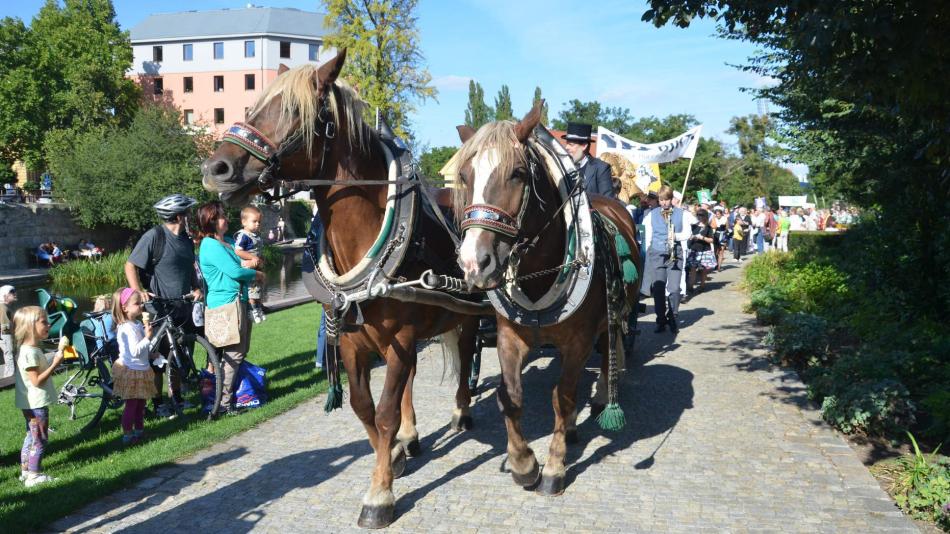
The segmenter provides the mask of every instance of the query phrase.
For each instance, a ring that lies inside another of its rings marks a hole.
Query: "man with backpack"
[[[144,233],[136,244],[126,263],[124,269],[129,287],[163,298],[178,298],[190,294],[196,302],[202,298],[201,283],[196,270],[194,244],[187,232],[187,221],[191,207],[198,203],[195,199],[179,194],[173,194],[158,201],[153,207],[163,222]],[[153,368],[158,396],[153,399],[153,410],[158,417],[175,418],[179,408],[185,408],[182,402],[180,390],[180,377],[173,370],[169,375],[173,403],[171,407],[164,403],[162,397],[163,368]],[[175,323],[184,325],[186,330],[195,328],[192,319],[192,305],[181,306],[173,312]],[[167,360],[170,347],[164,339],[158,346],[159,351]]]

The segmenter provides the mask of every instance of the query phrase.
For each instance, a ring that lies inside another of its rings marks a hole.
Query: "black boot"
[[[656,329],[653,331],[656,333],[660,333],[665,332],[666,328],[666,323],[664,322],[658,322],[657,325]]]
[[[679,330],[677,320],[677,316],[670,314],[668,317],[668,324],[671,332],[675,335],[677,334]]]

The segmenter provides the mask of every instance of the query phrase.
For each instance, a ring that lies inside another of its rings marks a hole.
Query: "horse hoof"
[[[473,429],[473,418],[469,415],[463,415],[461,416],[453,416],[451,425],[453,429],[458,432],[467,431]]]
[[[565,436],[565,440],[567,444],[577,444],[579,440],[578,433],[576,429],[571,429],[566,432]]]
[[[361,510],[357,525],[362,528],[373,529],[378,529],[387,527],[393,522],[394,514],[394,505],[376,506],[368,506],[364,505]]]
[[[395,478],[399,478],[405,470],[407,462],[407,458],[406,449],[401,444],[397,444],[392,453],[391,466],[394,479]]]
[[[564,476],[542,476],[540,484],[536,491],[538,494],[548,496],[558,496],[562,494],[564,490],[565,478]]]
[[[535,485],[540,477],[540,468],[537,462],[535,461],[531,470],[527,473],[523,474],[519,474],[512,471],[512,476],[516,484],[517,484],[525,488]]]
[[[606,406],[603,404],[592,403],[590,409],[591,418],[596,419],[605,408]]]
[[[418,438],[414,438],[413,440],[401,442],[408,454],[409,457],[419,457],[422,453],[421,447]]]

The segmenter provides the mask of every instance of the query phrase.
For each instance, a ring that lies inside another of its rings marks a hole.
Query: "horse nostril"
[[[211,176],[216,177],[229,177],[231,174],[231,166],[226,160],[221,159],[210,162],[208,169]]]
[[[478,264],[480,270],[485,270],[491,263],[491,254],[485,254],[479,259]]]

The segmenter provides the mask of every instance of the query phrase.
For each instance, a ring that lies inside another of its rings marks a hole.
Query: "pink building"
[[[139,80],[147,94],[171,102],[182,111],[186,123],[210,128],[219,137],[228,126],[243,119],[266,85],[276,78],[279,65],[296,66],[306,63],[320,63],[327,57],[322,38],[326,32],[323,25],[324,14],[288,8],[250,8],[153,14],[131,29],[131,41],[133,49],[133,66],[128,75]]]

